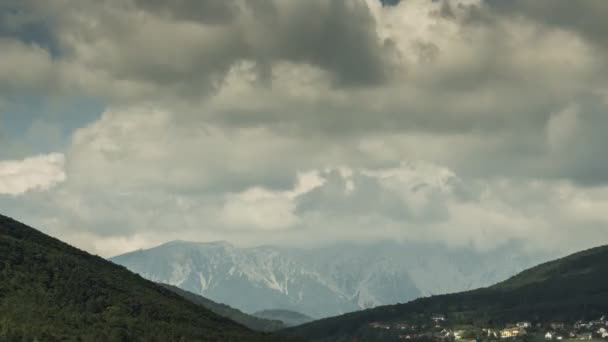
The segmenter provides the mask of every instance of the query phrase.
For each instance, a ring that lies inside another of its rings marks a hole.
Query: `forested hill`
[[[209,299],[171,285],[159,283],[159,285],[177,294],[194,303],[202,306],[223,317],[228,318],[245,326],[253,330],[269,332],[275,331],[288,327],[283,322],[277,319],[269,318],[257,317],[254,315],[250,315],[224,304],[215,302]]]
[[[581,319],[592,319],[608,312],[608,246],[603,246],[577,253],[564,258],[543,264],[523,272],[503,282],[487,288],[453,294],[423,298],[404,304],[385,306],[312,322],[298,327],[287,329],[283,333],[312,340],[341,340],[374,334],[366,329],[372,322],[392,323],[397,322],[417,322],[427,320],[434,314],[446,314],[449,323],[456,326],[463,324],[481,327],[497,327],[506,323],[527,320],[538,322],[562,321],[571,322]]]
[[[266,341],[277,339],[270,335],[254,332],[189,301],[102,258],[91,255],[4,216],[0,216],[0,341],[75,341],[79,340],[92,341]]]

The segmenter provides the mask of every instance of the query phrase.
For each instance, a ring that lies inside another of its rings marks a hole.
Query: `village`
[[[375,322],[369,324],[369,328],[382,330],[387,333],[391,332],[400,340],[468,341],[517,340],[535,341],[598,340],[608,340],[608,316],[603,316],[595,320],[586,321],[580,320],[573,323],[559,322],[539,322],[523,321],[505,324],[498,327],[482,327],[451,324],[445,314],[435,314],[422,320],[417,320],[415,324],[405,321],[389,323]]]

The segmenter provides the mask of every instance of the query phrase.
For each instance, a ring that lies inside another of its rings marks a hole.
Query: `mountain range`
[[[483,252],[470,248],[450,247],[438,244],[422,243],[379,242],[363,244],[345,243],[310,249],[268,246],[240,248],[225,242],[199,243],[180,241],[173,241],[151,249],[139,250],[109,259],[152,281],[166,283],[250,313],[266,310],[288,310],[298,312],[316,319],[383,305],[407,302],[418,297],[468,290],[493,284],[503,280],[530,266],[549,259],[545,254],[527,251],[518,243],[508,243],[500,247]]]
[[[445,317],[451,326],[469,325],[477,328],[488,327],[494,329],[509,323],[527,321],[542,325],[551,322],[568,322],[572,324],[579,320],[590,320],[605,316],[608,311],[608,246],[602,246],[581,252],[531,268],[507,280],[489,287],[459,293],[421,298],[405,304],[385,306],[321,320],[285,330],[285,334],[302,338],[310,341],[399,340],[399,336],[386,333],[386,329],[368,329],[374,322],[408,324],[415,324],[438,315]]]
[[[385,341],[400,340],[399,330],[378,329],[373,327],[415,325],[422,327],[436,317],[442,317],[441,326],[430,324],[437,329],[467,326],[474,330],[497,329],[513,322],[528,321],[540,326],[556,322],[567,322],[575,327],[578,320],[589,321],[608,314],[608,246],[594,248],[530,268],[494,285],[457,293],[427,296],[412,300],[404,304],[386,305],[309,322],[310,318],[298,313],[275,309],[257,312],[255,317],[220,303],[215,302],[170,285],[154,283],[100,257],[91,255],[0,214],[0,331],[0,340],[15,341],[281,341],[287,340],[320,341]],[[224,243],[204,244],[173,242],[159,249],[179,245],[187,256],[209,248],[243,250],[280,250],[275,247],[239,249]],[[333,256],[324,266],[337,271],[337,265],[342,265],[340,248],[333,246],[331,255],[317,254],[316,258]],[[366,257],[371,265],[382,265],[370,259],[381,251],[367,244],[367,253],[352,262],[363,262]],[[309,250],[287,250],[288,255],[306,255],[311,259],[307,265],[314,265],[322,259],[315,259]],[[395,283],[373,289],[400,288],[401,278],[395,276]],[[497,250],[485,256],[495,256],[487,262],[503,260]],[[452,261],[452,266],[467,259],[453,250],[451,255],[463,257]],[[251,329],[268,330],[283,329],[274,334],[256,332]],[[278,322],[278,317],[301,320],[297,322]],[[383,243],[381,250],[388,254],[391,244]],[[310,278],[314,277],[295,268],[291,275],[303,273]],[[302,259],[293,258],[294,265],[304,265]],[[292,289],[292,281],[286,281],[283,288]],[[394,248],[402,250],[403,244],[394,244]],[[315,251],[327,253],[328,246]],[[242,272],[234,266],[233,275]],[[347,279],[343,274],[332,279]],[[287,325],[301,324],[295,327],[283,328]],[[377,275],[379,270],[371,270],[371,274]],[[382,271],[393,269],[385,265]],[[512,262],[524,259],[510,258]],[[349,251],[351,246],[341,246]],[[229,257],[224,262],[234,262]]]

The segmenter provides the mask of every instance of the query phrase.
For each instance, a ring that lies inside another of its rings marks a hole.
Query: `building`
[[[548,340],[553,340],[554,338],[554,333],[550,332],[547,332],[545,335],[545,339]]]
[[[460,340],[462,339],[464,334],[465,334],[465,331],[463,330],[456,330],[458,331],[454,331],[453,336],[454,334],[454,339],[456,340]]]
[[[593,339],[593,334],[588,332],[584,333],[582,333],[578,334],[576,338],[579,340],[589,340]]]
[[[408,330],[410,328],[409,324],[405,323],[396,323],[394,326],[395,329],[402,330]]]
[[[487,336],[491,338],[498,338],[500,336],[500,332],[494,331],[496,330],[488,329],[483,329],[483,332],[487,333]]]
[[[376,329],[382,329],[389,330],[391,329],[390,325],[389,325],[382,323],[378,322],[374,322],[369,324],[370,327]]]
[[[519,328],[530,328],[532,326],[531,322],[525,321],[520,322],[516,323],[516,326]]]
[[[432,315],[431,319],[436,323],[442,322],[446,320],[446,319],[445,315],[441,314],[435,314],[433,315]]]
[[[554,330],[563,330],[565,328],[565,324],[561,322],[554,322],[550,324],[550,327]]]
[[[507,328],[502,330],[500,334],[500,337],[504,339],[509,338],[513,338],[525,335],[527,333],[525,329],[514,327],[512,328]]]

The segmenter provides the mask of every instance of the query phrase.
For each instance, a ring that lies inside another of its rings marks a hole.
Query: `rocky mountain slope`
[[[378,340],[382,329],[368,329],[372,322],[390,323],[401,322],[414,322],[430,318],[435,315],[440,314],[447,318],[446,325],[461,326],[465,324],[477,327],[499,327],[509,323],[521,321],[530,321],[543,324],[550,322],[567,322],[571,324],[581,319],[586,320],[596,319],[608,313],[608,245],[591,249],[534,267],[493,286],[465,292],[418,299],[406,304],[385,306],[312,322],[295,328],[288,329],[283,333],[313,341],[343,341],[362,340],[364,335],[366,340]],[[396,334],[393,339],[399,340]]]
[[[409,301],[417,297],[466,290],[496,283],[542,260],[547,260],[546,256],[524,252],[520,246],[513,243],[488,252],[478,252],[468,248],[452,248],[436,244],[383,242],[363,244],[338,244],[312,249],[285,248],[268,246],[249,248],[239,248],[225,242],[201,243],[176,241],[146,250],[141,250],[115,257],[110,260],[124,266],[150,280],[170,284],[250,313],[270,309],[281,309],[297,311],[316,319],[372,307]]]

